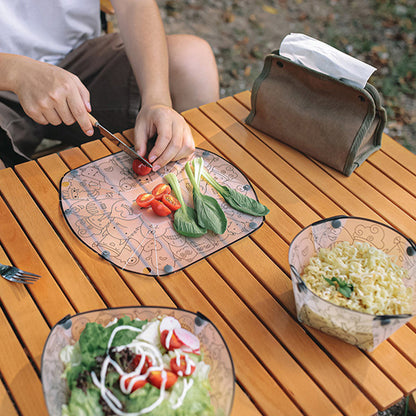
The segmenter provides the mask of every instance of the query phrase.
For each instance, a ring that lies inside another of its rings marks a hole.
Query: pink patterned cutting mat
[[[210,255],[250,234],[262,225],[265,217],[255,217],[232,209],[211,186],[201,179],[201,192],[217,199],[229,221],[225,233],[220,236],[210,232],[199,238],[188,238],[177,233],[173,227],[173,216],[160,217],[153,213],[152,208],[140,208],[134,201],[140,193],[150,192],[158,183],[165,183],[163,176],[171,172],[177,175],[185,202],[193,208],[192,187],[185,172],[184,163],[172,162],[157,172],[141,177],[136,175],[132,169],[132,159],[122,151],[67,172],[62,179],[60,188],[61,206],[65,217],[71,229],[86,245],[110,262],[122,269],[145,275],[166,275],[180,270]],[[257,197],[247,178],[234,166],[216,154],[197,148],[194,156],[203,156],[204,166],[218,182],[256,199]]]

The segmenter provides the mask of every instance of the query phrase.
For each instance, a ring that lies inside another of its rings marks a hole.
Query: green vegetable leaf
[[[100,395],[100,391],[97,389],[89,389],[84,393],[81,389],[75,388],[71,390],[71,395],[69,400],[68,405],[64,405],[62,409],[62,416],[80,415],[85,416],[105,416],[100,403],[99,404]]]
[[[195,171],[195,175],[193,174],[189,162],[186,163],[185,170],[193,187],[193,199],[197,217],[198,224],[202,227],[212,231],[217,234],[223,234],[227,227],[227,219],[217,200],[210,196],[202,194],[199,187],[203,166],[203,159],[201,157],[194,159],[193,164]]]
[[[206,181],[218,191],[222,196],[227,203],[233,208],[241,212],[249,214],[255,216],[264,216],[269,213],[269,209],[264,205],[259,202],[255,199],[251,198],[246,195],[226,186],[219,184],[209,173],[206,169],[203,169],[202,175]]]
[[[195,238],[203,235],[207,232],[206,228],[199,226],[197,222],[197,218],[195,210],[185,204],[181,191],[179,182],[175,174],[169,173],[164,177],[171,187],[180,203],[182,207],[175,211],[174,216],[174,222],[173,224],[175,229],[178,233],[187,237]]]
[[[96,365],[95,357],[98,355],[104,355],[111,335],[115,327],[122,325],[127,325],[140,328],[147,322],[145,321],[132,320],[126,316],[119,319],[117,322],[110,326],[106,327],[94,322],[87,323],[83,332],[81,333],[79,341],[80,350],[82,355],[82,364],[85,369],[89,370]],[[117,333],[112,342],[112,346],[125,345],[132,341],[138,334],[133,331],[125,330]]]
[[[354,288],[352,284],[344,281],[335,277],[333,277],[329,279],[325,277],[324,278],[329,284],[337,287],[337,291],[347,298],[350,298],[353,290]]]

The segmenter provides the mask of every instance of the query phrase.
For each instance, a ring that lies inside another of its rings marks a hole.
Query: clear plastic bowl
[[[338,216],[319,221],[303,229],[292,241],[289,250],[289,261],[297,314],[299,321],[367,351],[372,351],[383,341],[413,317],[416,313],[416,246],[414,242],[390,226],[372,220],[356,217]],[[339,242],[343,241],[351,243],[360,242],[365,242],[389,254],[394,262],[408,271],[409,279],[404,280],[405,285],[413,288],[413,305],[412,314],[400,315],[373,315],[356,311],[331,303],[312,292],[306,285],[301,277],[304,269],[312,256],[316,255],[320,248],[329,248]]]
[[[208,319],[201,314],[179,309],[159,307],[136,306],[130,307],[113,308],[80,313],[73,316],[67,316],[55,325],[52,329],[45,344],[42,355],[41,374],[44,395],[48,411],[50,416],[61,415],[61,409],[63,404],[67,403],[69,393],[65,381],[61,376],[63,372],[63,365],[59,357],[60,352],[64,346],[76,343],[87,322],[96,322],[105,326],[115,318],[120,318],[128,315],[131,319],[150,320],[159,316],[173,316],[180,322],[181,326],[189,330],[199,338],[202,352],[204,353],[204,361],[211,366],[209,377],[211,388],[211,401],[217,415],[226,416],[230,414],[234,398],[235,380],[234,368],[231,356],[226,343],[217,329]]]

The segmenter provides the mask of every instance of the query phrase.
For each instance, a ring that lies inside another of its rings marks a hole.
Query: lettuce
[[[85,394],[81,389],[74,388],[71,393],[70,399],[68,405],[64,405],[62,409],[62,416],[104,416],[104,414],[100,404],[99,405],[100,393],[97,389],[88,389]]]
[[[126,316],[121,318],[115,323],[105,328],[100,324],[93,322],[86,324],[85,328],[81,334],[78,342],[73,348],[75,349],[62,352],[61,357],[66,365],[64,375],[71,391],[76,386],[76,382],[80,374],[84,371],[91,371],[96,365],[96,357],[106,354],[107,350],[107,346],[112,333],[115,328],[122,325],[126,325],[138,328],[142,328],[148,321],[132,320]],[[137,332],[124,330],[117,333],[112,342],[112,346],[116,346],[125,345],[131,342],[138,334]]]
[[[194,383],[187,393],[181,406],[175,410],[174,416],[214,416],[214,412],[209,393],[209,384],[208,380],[202,381],[195,377],[192,377]],[[183,379],[181,379],[173,386],[170,399],[171,404],[176,403],[183,390]]]
[[[80,348],[82,356],[82,360],[81,364],[89,371],[96,363],[95,357],[104,355],[106,352],[108,343],[113,330],[117,327],[123,325],[127,325],[138,328],[140,328],[148,321],[131,320],[129,317],[125,316],[112,325],[105,327],[95,322],[87,323],[85,328],[81,334],[79,341]],[[118,346],[125,345],[131,342],[138,334],[137,332],[125,330],[126,331],[119,331],[113,339],[112,346]]]

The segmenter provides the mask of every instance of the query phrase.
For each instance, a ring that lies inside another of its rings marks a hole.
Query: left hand
[[[195,150],[195,146],[191,131],[187,123],[183,117],[169,106],[161,104],[154,104],[156,105],[143,106],[137,116],[135,130],[135,147],[138,153],[142,156],[146,156],[147,144],[147,140],[157,132],[157,138],[154,146],[149,153],[149,162],[153,164],[153,170],[156,171],[170,162],[190,157]]]

